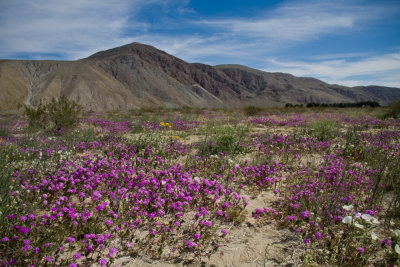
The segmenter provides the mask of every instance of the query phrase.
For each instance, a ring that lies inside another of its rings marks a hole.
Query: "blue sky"
[[[198,62],[212,65],[223,64],[240,64],[267,71],[290,73],[297,76],[315,77],[327,82],[351,86],[371,84],[400,87],[400,0],[369,1],[357,0],[305,0],[263,1],[213,0],[33,0],[0,0],[0,58],[17,59],[44,59],[73,60],[86,57],[96,52],[133,42],[139,42],[152,45],[188,62]]]

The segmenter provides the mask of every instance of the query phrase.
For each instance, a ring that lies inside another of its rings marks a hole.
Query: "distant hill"
[[[2,60],[0,60],[0,110],[14,110],[23,105],[36,105],[40,99],[49,99],[63,95],[78,102],[87,109],[98,111],[156,106],[177,107],[186,105],[194,107],[237,107],[251,105],[263,107],[274,106],[282,106],[286,103],[303,104],[312,102],[321,103],[330,103],[372,101],[384,104],[400,99],[400,89],[377,86],[367,86],[349,87],[328,84],[313,78],[300,78],[289,74],[265,72],[239,65],[224,65],[212,66],[196,63],[189,63],[150,46],[138,43],[134,43],[96,53],[88,58],[75,61]]]

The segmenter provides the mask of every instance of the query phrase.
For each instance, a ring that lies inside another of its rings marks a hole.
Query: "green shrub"
[[[28,117],[29,126],[33,128],[37,128],[52,131],[56,130],[58,132],[62,130],[70,129],[79,121],[79,117],[81,112],[81,108],[76,102],[68,100],[65,96],[61,96],[58,100],[52,99],[50,103],[44,104],[40,101],[39,105],[36,108],[32,107],[25,106],[24,114]]]
[[[47,115],[46,114],[46,106],[42,104],[41,100],[36,108],[32,107],[24,106],[24,113],[28,118],[28,122],[30,127],[33,128],[45,128]]]
[[[11,135],[10,132],[10,130],[4,125],[0,125],[0,137],[7,137]]]
[[[332,139],[337,135],[338,129],[336,124],[334,121],[328,120],[322,119],[324,120],[318,120],[310,123],[308,126],[311,133],[314,137],[321,141],[325,141],[331,139]]]
[[[396,101],[398,102],[394,102],[388,105],[388,111],[384,114],[384,118],[386,119],[389,118],[400,118],[400,101]]]
[[[133,134],[139,133],[143,132],[143,127],[140,125],[136,125],[132,127],[131,132]]]
[[[243,142],[246,135],[250,130],[249,126],[221,126],[211,125],[205,129],[205,137],[204,141],[199,144],[199,152],[201,156],[210,155],[217,155],[221,153],[232,155],[237,155],[243,153],[245,150],[241,143]]]
[[[79,143],[83,142],[85,143],[89,143],[93,141],[97,140],[97,135],[94,129],[92,128],[89,128],[81,130],[76,130],[71,132],[66,135],[63,136],[63,140],[70,144],[75,143]]]
[[[249,116],[253,116],[258,114],[262,112],[263,110],[262,108],[253,106],[249,105],[251,106],[248,106],[244,108],[243,109],[243,113],[244,111],[245,115]]]

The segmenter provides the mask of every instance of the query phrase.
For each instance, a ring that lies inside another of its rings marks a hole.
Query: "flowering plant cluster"
[[[138,117],[117,122],[91,117],[82,120],[78,130],[56,136],[40,135],[30,136],[25,124],[14,122],[3,123],[7,130],[0,133],[0,266],[85,266],[90,265],[111,266],[119,256],[129,255],[169,261],[178,259],[202,261],[220,249],[229,239],[233,228],[247,220],[256,221],[256,227],[262,228],[267,224],[292,230],[299,238],[298,243],[304,247],[301,265],[361,266],[372,265],[391,266],[399,263],[400,226],[396,220],[400,209],[400,140],[400,125],[397,120],[385,121],[370,117],[350,117],[338,114],[272,114],[263,117],[251,118],[208,112],[189,119],[160,117],[151,121]],[[264,192],[270,192],[275,199],[264,206],[256,207],[250,215],[245,210],[249,203]],[[326,125],[334,125],[334,135],[326,134]],[[252,125],[263,125],[253,130]]]

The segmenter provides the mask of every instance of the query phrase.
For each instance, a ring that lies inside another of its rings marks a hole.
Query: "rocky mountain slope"
[[[153,47],[137,43],[133,43],[121,47],[99,52],[87,58],[75,61],[0,60],[0,110],[14,110],[24,105],[35,105],[41,99],[49,99],[63,95],[78,102],[87,109],[99,111],[104,110],[127,109],[156,106],[175,107],[186,105],[194,107],[235,107],[251,105],[260,106],[281,106],[286,103],[303,104],[311,102],[330,103],[368,101],[372,100],[383,104],[400,99],[400,89],[377,86],[360,87],[349,87],[328,84],[314,78],[301,78],[282,73],[268,73],[238,65],[226,65],[212,66],[196,63],[188,63]]]

